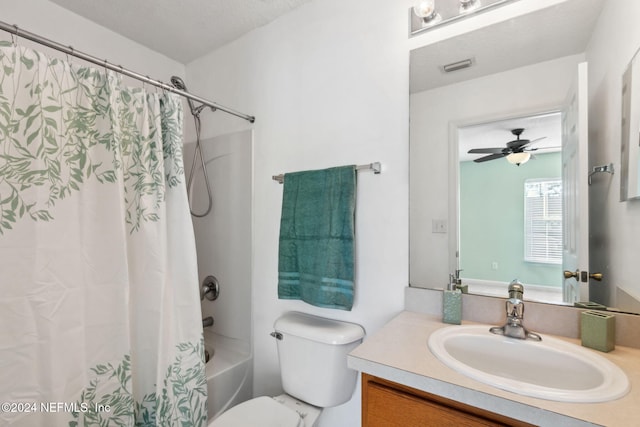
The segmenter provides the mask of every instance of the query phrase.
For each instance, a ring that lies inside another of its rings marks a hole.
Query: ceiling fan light
[[[512,164],[514,164],[518,166],[525,163],[529,160],[531,156],[530,153],[526,152],[516,152],[514,153],[510,153],[510,154],[506,156],[507,161]]]

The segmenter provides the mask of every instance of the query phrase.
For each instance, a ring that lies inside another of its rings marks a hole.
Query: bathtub
[[[204,333],[205,347],[212,356],[206,365],[205,371],[207,380],[208,401],[208,417],[210,421],[220,415],[226,410],[242,402],[252,398],[252,359],[249,343],[217,334],[205,329]]]

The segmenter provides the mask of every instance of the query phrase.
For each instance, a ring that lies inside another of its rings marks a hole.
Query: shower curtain
[[[177,96],[124,86],[118,74],[49,57],[33,50],[4,42],[0,44],[0,343],[0,426],[203,426],[206,422],[206,383],[204,373],[202,328],[194,238],[187,202],[182,161],[182,105]]]

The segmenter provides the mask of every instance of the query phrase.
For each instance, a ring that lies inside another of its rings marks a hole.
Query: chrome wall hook
[[[612,176],[614,173],[614,167],[613,163],[611,163],[607,165],[597,166],[593,167],[591,172],[589,173],[588,178],[588,185],[592,185],[592,177],[594,174],[601,173],[610,173]]]

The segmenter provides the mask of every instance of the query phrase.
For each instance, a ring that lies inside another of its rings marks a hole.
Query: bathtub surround
[[[212,316],[215,322],[211,329],[214,333],[244,342],[251,347],[251,273],[252,255],[251,245],[252,233],[252,160],[253,134],[250,129],[203,139],[201,145],[212,195],[213,204],[211,213],[202,218],[192,217],[197,252],[200,283],[209,275],[214,275],[219,281],[219,297],[214,301],[205,300],[201,301],[202,317]],[[197,212],[202,212],[207,208],[208,200],[206,185],[200,162],[196,160],[193,186],[190,193],[193,209]],[[185,143],[185,170],[190,171],[195,143]],[[208,121],[215,113],[202,114],[203,130],[209,128]]]
[[[209,422],[219,416],[228,409],[240,403],[252,398],[252,358],[250,342],[221,335],[208,329],[204,331],[205,346],[213,356],[206,365],[206,376],[208,397],[207,404],[208,418]]]
[[[351,310],[353,304],[354,284],[355,207],[356,199],[356,170],[354,165],[321,170],[297,172],[285,174],[283,191],[279,246],[279,262],[278,299],[299,299],[317,307]]]
[[[214,274],[219,281],[220,293],[216,301],[202,300],[201,305],[202,317],[211,316],[215,319],[214,325],[205,329],[205,347],[213,348],[213,357],[206,366],[209,420],[213,419],[227,409],[252,397],[253,368],[251,322],[252,206],[252,154],[253,138],[251,129],[203,139],[201,145],[212,193],[213,204],[211,213],[203,218],[192,217],[197,249],[199,277],[201,281],[210,274]],[[208,201],[206,185],[199,160],[197,161],[192,190],[190,194],[195,212],[203,212],[207,207]],[[188,142],[185,146],[185,170],[190,171],[195,144]],[[203,114],[203,129],[208,128],[208,120],[215,114]]]
[[[68,410],[58,412],[43,410],[0,413],[3,422],[13,425],[63,425],[92,423],[129,425],[138,422],[203,426],[206,420],[206,394],[203,356],[204,352],[197,283],[194,239],[187,210],[182,163],[182,105],[178,96],[148,92],[143,88],[126,87],[116,73],[69,62],[5,42],[0,50],[3,74],[0,103],[2,130],[0,173],[2,280],[2,323],[10,332],[0,336],[1,364],[0,397],[6,402],[62,402]],[[177,409],[187,404],[189,412]]]

